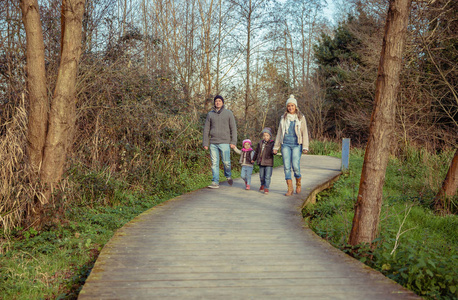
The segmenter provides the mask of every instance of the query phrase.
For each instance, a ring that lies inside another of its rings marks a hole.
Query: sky
[[[333,25],[337,23],[334,17],[335,16],[336,8],[335,1],[333,0],[328,0],[324,2],[328,3],[327,4],[326,8],[323,10],[324,14],[325,17],[331,21]]]

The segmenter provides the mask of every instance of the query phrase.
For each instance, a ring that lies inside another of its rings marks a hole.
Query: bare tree
[[[259,50],[259,41],[258,36],[263,25],[262,21],[266,14],[266,9],[269,0],[250,0],[246,1],[242,0],[231,0],[231,2],[237,9],[241,19],[243,22],[243,28],[240,36],[244,36],[245,40],[245,44],[241,44],[240,46],[245,56],[245,68],[244,73],[245,77],[244,82],[245,87],[244,100],[244,131],[246,131],[249,125],[248,122],[249,109],[253,106],[256,99],[251,93],[251,78],[253,75],[251,69],[253,57],[256,57],[255,51]]]
[[[223,16],[222,0],[219,0],[218,8],[218,12],[217,27],[218,25],[217,34],[216,56],[216,62],[215,71],[216,75],[215,82],[215,94],[220,94],[220,74],[221,56],[221,52],[222,48],[221,43],[222,38]]]
[[[42,162],[47,129],[49,102],[48,104],[45,62],[45,58],[43,34],[40,17],[40,12],[37,0],[21,0],[22,18],[25,28],[27,41],[26,45],[27,65],[27,85],[29,102],[28,125],[28,154],[32,167],[37,170],[40,169]]]
[[[306,94],[307,95],[303,111],[306,117],[308,125],[310,129],[310,133],[312,137],[317,138],[323,137],[325,131],[327,115],[329,110],[329,105],[326,101],[325,97],[326,95],[324,79],[320,77],[316,73],[316,77],[307,85]]]
[[[321,6],[317,5],[314,10],[309,10],[307,16],[308,14],[308,30],[306,38],[305,33],[304,26],[305,28],[304,20],[306,16],[305,10],[302,10],[301,19],[301,36],[302,40],[301,44],[302,70],[302,84],[306,89],[309,85],[310,81],[311,57],[312,53],[312,40],[314,40],[314,36],[316,31],[317,25],[317,17],[320,7]],[[303,96],[307,95],[305,91]]]
[[[352,228],[349,241],[351,245],[366,243],[372,243],[377,234],[382,201],[384,179],[389,156],[390,144],[394,126],[396,101],[399,84],[399,75],[401,71],[403,51],[404,47],[410,8],[411,0],[390,0],[380,60],[376,85],[375,105],[372,115],[368,143],[366,149]]]
[[[19,102],[21,98],[21,92],[23,89],[23,83],[22,79],[24,68],[23,58],[24,54],[22,43],[18,42],[21,36],[21,28],[20,24],[21,14],[20,10],[15,1],[9,0],[3,0],[0,10],[0,97],[0,121],[3,116],[10,115],[15,103]],[[0,122],[1,126],[3,126],[4,122]],[[3,131],[0,128],[0,133]]]
[[[81,51],[82,29],[82,23],[85,0],[66,0],[62,1],[61,48],[60,62],[54,94],[49,104],[46,90],[47,90],[44,49],[38,0],[22,0],[21,6],[27,39],[27,67],[28,93],[30,101],[28,133],[29,143],[29,156],[34,167],[38,169],[41,180],[51,186],[60,180],[63,173],[67,154],[72,140],[75,120],[76,86],[76,78]],[[44,202],[50,200],[46,198]]]
[[[202,28],[201,41],[202,47],[201,61],[202,63],[202,77],[204,92],[205,106],[204,104],[205,110],[208,110],[212,102],[212,96],[211,98],[213,81],[211,68],[212,60],[212,50],[213,46],[212,39],[212,19],[210,16],[214,15],[213,14],[214,5],[213,0],[210,0],[208,4],[206,0],[198,0],[199,12],[201,20]]]
[[[295,72],[296,65],[300,67],[301,78],[300,83],[303,89],[306,88],[310,78],[311,60],[313,50],[312,46],[318,31],[320,25],[324,23],[319,16],[323,9],[321,1],[306,1],[290,0],[285,3],[287,13],[289,17],[285,19],[285,22],[289,22],[292,24],[288,26],[288,33],[290,40],[290,50],[292,57],[295,53],[299,53],[299,61],[296,62],[294,58],[293,59],[294,66],[292,66],[293,72],[292,81],[292,85],[295,86],[297,80]],[[304,97],[307,97],[305,90],[303,92]]]

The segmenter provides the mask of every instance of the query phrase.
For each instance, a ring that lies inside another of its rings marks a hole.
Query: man
[[[235,119],[232,112],[224,107],[224,99],[221,95],[214,96],[214,107],[207,115],[203,133],[203,146],[205,150],[210,149],[211,160],[212,164],[212,183],[208,188],[219,188],[219,159],[221,154],[224,170],[224,174],[227,179],[229,185],[233,185],[233,181],[231,177],[231,170],[230,149],[236,147],[237,137],[237,131]]]

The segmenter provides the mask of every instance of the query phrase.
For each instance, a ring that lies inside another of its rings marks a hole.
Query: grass
[[[82,207],[73,207],[68,209],[62,219],[40,232],[30,229],[13,233],[16,237],[3,245],[4,253],[0,258],[1,271],[0,298],[5,299],[76,299],[78,293],[89,273],[100,251],[116,230],[145,210],[173,196],[160,199],[139,194],[124,194],[124,201],[112,207],[106,206],[100,206],[96,208]]]
[[[168,160],[161,165],[159,160],[155,167],[160,168],[160,172],[150,172],[146,167],[127,172],[125,176],[116,176],[107,169],[91,170],[75,164],[69,171],[67,198],[61,205],[62,215],[50,214],[50,218],[39,233],[31,228],[15,228],[8,239],[0,239],[0,299],[76,299],[100,251],[117,229],[142,212],[180,194],[204,187],[211,182],[209,158],[199,150],[193,154],[197,159],[191,162],[177,159],[173,167]],[[421,155],[422,167],[415,169],[415,159],[406,157],[401,160],[392,159],[388,172],[382,218],[381,233],[376,250],[360,249],[351,253],[374,268],[427,298],[436,299],[447,299],[448,295],[456,296],[452,288],[456,286],[457,252],[457,216],[440,217],[433,214],[429,208],[433,185],[440,181],[429,175],[431,166],[438,166],[433,172],[439,174],[446,171],[448,155],[444,154],[442,158],[433,157],[427,160]],[[311,228],[334,245],[348,252],[348,233],[351,228],[352,212],[359,182],[363,151],[353,148],[349,169],[334,185],[334,189],[323,192],[317,196],[317,205],[307,208],[304,212]],[[339,144],[314,141],[311,146],[311,154],[340,156]],[[396,242],[395,237],[405,214],[411,208],[402,230],[411,229],[398,239],[399,245],[394,255],[390,254]],[[233,177],[240,177],[239,155],[232,155]],[[282,165],[281,156],[275,156],[274,166]],[[259,170],[255,165],[254,172]]]
[[[43,217],[45,221],[39,232],[32,227],[25,228],[17,227],[0,237],[0,299],[75,299],[90,272],[99,253],[103,247],[113,235],[116,230],[144,211],[173,197],[205,186],[210,183],[210,166],[207,159],[201,159],[201,166],[191,166],[181,163],[171,164],[165,160],[153,167],[158,172],[152,172],[146,168],[141,168],[127,175],[111,173],[108,168],[92,170],[76,164],[69,170],[65,182],[66,192],[58,191],[55,196],[59,200],[46,210]]]
[[[458,224],[456,198],[454,209],[455,215],[439,216],[432,209],[434,196],[445,175],[453,155],[453,151],[432,155],[425,152],[409,150],[408,155],[398,158],[392,157],[387,168],[379,236],[375,243],[376,247],[372,249],[365,247],[351,247],[348,243],[363,161],[363,150],[352,149],[350,168],[335,184],[333,188],[318,195],[316,205],[305,208],[303,213],[311,228],[319,235],[336,247],[361,260],[426,299],[456,299],[458,286]]]
[[[12,234],[16,237],[2,245],[3,253],[0,257],[0,298],[5,299],[76,299],[76,298],[96,259],[102,248],[112,236],[116,230],[144,211],[175,196],[175,193],[170,193],[159,198],[155,196],[150,196],[146,193],[131,193],[124,191],[116,191],[118,200],[114,206],[96,206],[92,208],[86,205],[81,207],[69,207],[60,220],[38,232],[32,229],[24,230],[20,229]],[[186,188],[190,190],[204,187],[208,182],[201,176],[194,176],[193,185]]]
[[[64,205],[64,214],[58,217],[54,215],[39,233],[32,228],[16,228],[10,235],[10,239],[1,239],[0,258],[0,299],[76,299],[97,258],[100,251],[113,235],[116,230],[144,211],[180,194],[205,187],[211,182],[210,162],[202,158],[201,165],[193,165],[193,169],[186,165],[176,166],[175,176],[171,178],[162,172],[158,172],[154,176],[145,174],[141,176],[151,178],[134,191],[126,181],[117,178],[106,169],[95,171],[88,170],[83,174],[84,168],[77,165],[70,169],[68,180],[72,189],[66,192],[74,196]],[[232,155],[233,177],[239,178],[241,168],[238,163],[239,155]],[[273,165],[278,166],[282,164],[281,157],[275,156]],[[255,166],[254,173],[258,172],[259,167]],[[221,169],[221,178],[225,178]]]

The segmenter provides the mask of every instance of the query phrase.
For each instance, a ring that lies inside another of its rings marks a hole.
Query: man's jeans
[[[259,173],[261,185],[262,185],[267,189],[269,189],[270,185],[273,168],[274,167],[268,166],[260,166],[259,169]]]
[[[292,180],[291,173],[291,166],[293,169],[295,179],[296,178],[301,178],[300,167],[300,162],[302,150],[302,145],[294,145],[282,144],[281,148],[281,152],[283,157],[284,170],[285,176],[285,180]]]
[[[219,155],[221,154],[224,168],[224,174],[226,178],[231,178],[231,170],[230,149],[231,149],[229,144],[210,144],[210,151],[212,166],[212,182],[219,183],[219,165],[220,159]]]

